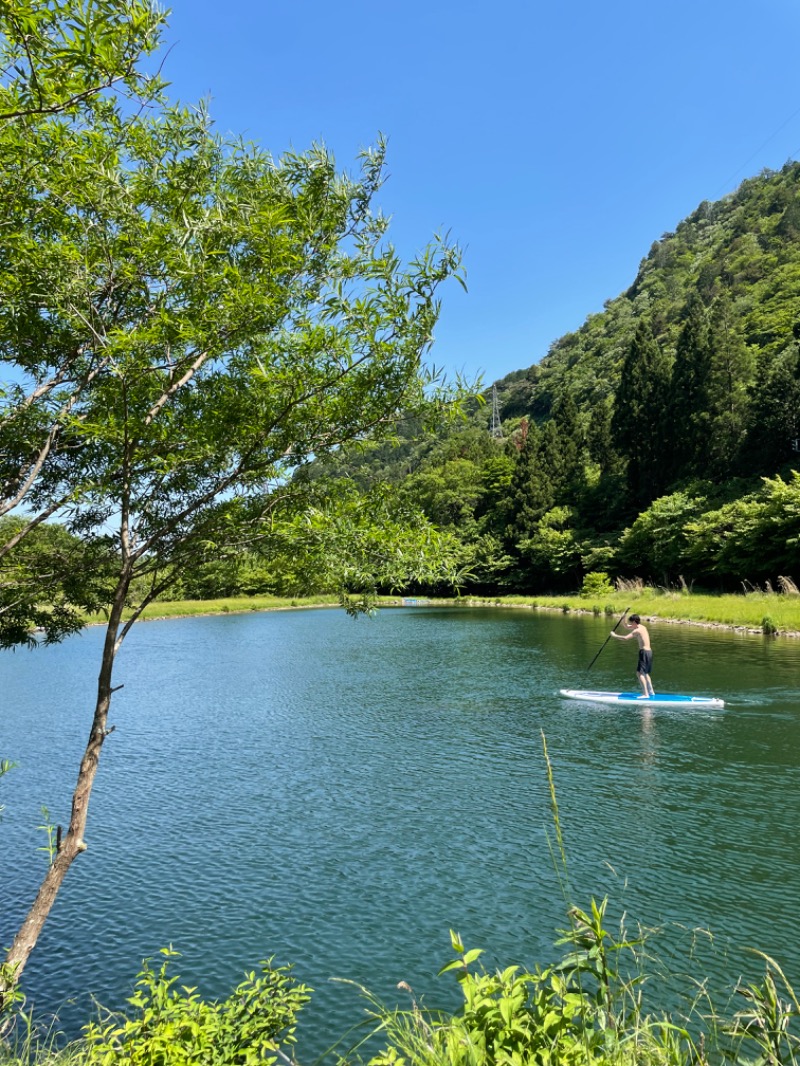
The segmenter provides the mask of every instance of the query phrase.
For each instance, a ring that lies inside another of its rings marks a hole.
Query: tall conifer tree
[[[557,432],[557,446],[561,478],[557,488],[558,495],[567,497],[563,502],[571,503],[578,492],[583,479],[585,441],[577,405],[571,392],[565,390],[557,397],[552,410],[554,427]]]
[[[671,473],[674,480],[699,473],[703,463],[704,447],[708,439],[710,426],[709,397],[711,373],[711,350],[708,317],[701,299],[696,294],[691,297],[685,309],[683,326],[679,334],[669,390],[667,432],[664,444],[668,443],[671,460]]]
[[[552,490],[542,468],[542,447],[541,434],[535,423],[530,423],[527,427],[526,435],[518,456],[513,475],[509,494],[513,517],[508,529],[508,535],[513,543],[531,536],[540,517],[553,503]]]
[[[762,359],[754,392],[752,423],[747,442],[749,468],[754,472],[768,475],[773,474],[784,464],[797,457],[800,449],[800,342],[794,340],[773,360]]]
[[[708,463],[705,472],[713,478],[727,478],[736,474],[741,460],[741,452],[747,430],[750,397],[749,392],[755,372],[755,360],[752,352],[745,343],[737,323],[729,293],[724,289],[712,305],[710,313],[710,374],[708,386],[708,408],[710,416],[710,429],[707,446]]]
[[[670,379],[670,364],[653,335],[648,320],[641,319],[623,363],[620,381],[615,398],[615,408],[612,420],[612,432],[617,450],[628,460],[627,472],[629,492],[635,505],[645,505],[660,494],[665,485],[664,462],[664,421],[663,412]]]

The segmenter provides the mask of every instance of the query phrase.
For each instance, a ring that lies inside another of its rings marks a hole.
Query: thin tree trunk
[[[98,682],[98,696],[92,725],[73,794],[70,824],[59,849],[41,884],[36,897],[6,956],[7,976],[0,983],[0,1006],[12,982],[16,983],[30,956],[53,906],[59,890],[72,863],[79,854],[86,850],[85,835],[90,798],[98,767],[101,750],[107,734],[107,721],[113,690],[111,684],[114,663],[121,641],[118,637],[126,595],[130,582],[130,574],[125,572],[120,577],[108,621]]]

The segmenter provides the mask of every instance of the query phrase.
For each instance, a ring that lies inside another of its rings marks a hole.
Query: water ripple
[[[785,643],[654,625],[657,685],[667,691],[711,692],[727,699],[724,711],[595,707],[561,699],[558,688],[586,681],[586,667],[608,634],[606,620],[508,611],[391,611],[354,623],[335,610],[153,622],[138,626],[121,654],[112,720],[117,728],[106,745],[92,802],[87,853],[74,865],[26,974],[26,988],[42,1011],[60,1009],[62,1025],[73,1031],[86,1016],[86,989],[112,1007],[123,1004],[141,960],[171,942],[182,952],[181,976],[208,994],[222,995],[260,959],[274,955],[317,989],[301,1035],[301,1051],[314,1055],[361,1015],[357,993],[330,978],[349,977],[391,1000],[401,979],[435,1003],[455,1003],[455,986],[433,978],[449,954],[449,927],[501,963],[547,961],[565,910],[551,852],[554,836],[541,733],[548,739],[575,901],[609,894],[615,912],[674,930],[664,949],[677,967],[694,928],[713,928],[715,945],[732,942],[721,972],[732,978],[750,963],[740,948],[757,944],[796,972],[800,958],[791,917],[800,902],[800,863],[794,843],[800,812],[798,649]],[[15,859],[0,866],[0,938],[6,943],[23,915],[43,866],[40,804],[65,823],[74,773],[88,726],[101,633],[94,629],[41,654],[0,657],[4,754],[20,766],[4,783],[3,853]],[[631,685],[634,659],[627,648],[608,648],[591,671],[592,686],[617,689]]]

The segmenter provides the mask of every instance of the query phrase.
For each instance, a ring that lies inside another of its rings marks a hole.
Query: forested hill
[[[349,457],[337,470],[363,481],[386,479],[400,484],[441,526],[458,531],[476,584],[484,589],[551,590],[577,587],[592,570],[666,583],[684,582],[723,587],[800,576],[800,479],[792,473],[800,463],[800,163],[789,163],[779,172],[765,172],[720,201],[702,203],[693,214],[651,246],[630,288],[553,345],[542,361],[496,382],[503,435],[492,434],[491,387],[485,394],[490,402],[473,412],[467,423],[432,438],[410,430],[401,448]]]
[[[591,315],[579,329],[557,340],[543,360],[529,369],[517,371],[497,382],[505,417],[535,413],[539,418],[549,415],[553,400],[567,382],[579,404],[589,408],[603,402],[618,387],[621,368],[639,322],[646,318],[659,345],[672,357],[691,302],[699,298],[706,309],[723,299],[729,303],[729,320],[752,355],[776,356],[792,341],[800,319],[800,163],[789,163],[779,172],[768,172],[744,182],[735,193],[714,203],[705,201],[671,233],[667,233],[653,243],[630,288],[615,299],[608,300],[602,313]]]

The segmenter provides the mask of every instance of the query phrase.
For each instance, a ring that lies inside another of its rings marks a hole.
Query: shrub
[[[600,571],[593,571],[585,575],[580,592],[580,596],[587,599],[612,594],[614,590],[607,573]]]
[[[193,988],[175,988],[178,977],[167,977],[169,962],[179,954],[171,949],[161,949],[165,958],[158,973],[145,961],[134,994],[129,1001],[134,1010],[131,1018],[108,1012],[102,1024],[90,1023],[84,1031],[87,1048],[86,1066],[185,1066],[189,1063],[228,1066],[250,1063],[270,1064],[277,1061],[281,1045],[293,1045],[297,1013],[309,998],[310,989],[294,981],[290,967],[273,968],[270,961],[261,964],[261,977],[251,972],[225,1001],[204,1001]]]

